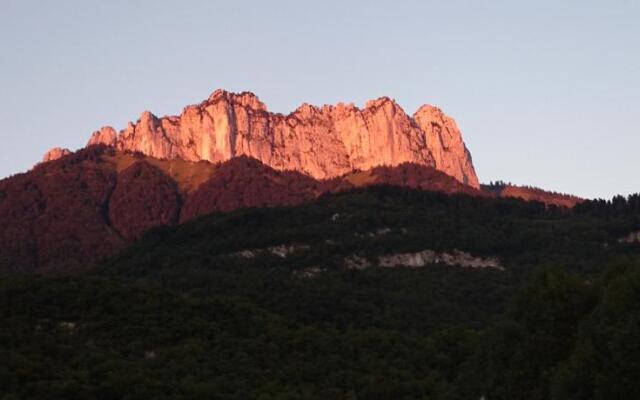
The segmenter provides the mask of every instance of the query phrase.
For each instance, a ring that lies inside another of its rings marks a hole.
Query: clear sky
[[[29,169],[49,147],[82,148],[92,131],[106,124],[120,129],[147,109],[157,115],[178,114],[183,106],[204,100],[215,88],[254,91],[273,111],[287,113],[303,102],[321,105],[341,101],[363,105],[366,100],[384,95],[394,98],[410,115],[423,103],[435,104],[458,121],[482,182],[498,179],[592,197],[640,192],[640,0],[578,1],[541,0],[537,1],[229,1],[70,1],[0,0],[0,177]]]

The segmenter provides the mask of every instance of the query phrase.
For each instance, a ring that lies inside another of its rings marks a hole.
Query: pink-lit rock
[[[454,120],[435,107],[422,106],[412,118],[394,101],[386,97],[369,101],[363,110],[351,104],[318,107],[304,104],[288,115],[267,112],[266,106],[254,94],[247,92],[236,94],[217,89],[208,99],[199,104],[186,107],[180,115],[158,118],[149,112],[144,112],[136,123],[131,123],[117,135],[112,127],[104,127],[92,135],[88,145],[103,144],[125,151],[138,151],[157,158],[220,162],[242,155],[250,156],[278,170],[297,170],[318,179],[337,177],[356,170],[364,170],[379,166],[395,166],[407,161],[433,167],[454,177],[459,181],[475,188],[479,186],[470,155]]]
[[[46,162],[56,160],[66,155],[71,153],[69,149],[57,147],[55,147],[46,152],[44,156],[43,157],[42,162]]]

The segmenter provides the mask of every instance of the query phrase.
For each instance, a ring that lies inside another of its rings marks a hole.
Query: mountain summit
[[[121,151],[136,151],[155,158],[197,161],[223,162],[240,155],[252,157],[277,170],[296,170],[317,179],[335,178],[357,170],[366,170],[379,166],[395,166],[408,162],[436,168],[462,183],[477,189],[479,184],[471,159],[455,121],[436,107],[424,105],[411,117],[393,100],[386,97],[368,101],[362,110],[352,104],[327,105],[320,107],[304,104],[288,115],[269,112],[257,96],[249,92],[233,93],[217,89],[210,97],[199,104],[185,107],[180,115],[159,118],[145,110],[136,123],[131,123],[118,133],[113,127],[104,127],[93,133],[87,145],[106,145]]]

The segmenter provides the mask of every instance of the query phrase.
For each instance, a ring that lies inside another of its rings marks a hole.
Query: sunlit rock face
[[[425,133],[427,139],[428,147],[435,161],[436,168],[454,177],[461,182],[477,188],[480,186],[474,168],[471,155],[466,147],[459,129],[454,119],[446,115],[438,108],[428,105],[423,105],[413,116],[413,120],[417,123],[418,127]]]
[[[71,153],[70,150],[69,150],[65,148],[55,147],[46,152],[44,156],[43,157],[42,162],[46,162],[56,160],[62,157]]]
[[[181,115],[158,118],[147,111],[142,113],[139,120],[118,133],[111,127],[104,127],[93,133],[88,145],[104,144],[123,151],[137,151],[153,157],[169,159],[179,158],[190,161],[206,160],[213,162],[222,162],[241,155],[252,157],[275,169],[300,171],[317,179],[333,178],[357,170],[366,170],[378,166],[394,166],[407,162],[433,167],[474,188],[479,186],[470,155],[454,120],[435,107],[424,105],[411,117],[394,101],[386,97],[369,101],[363,109],[347,104],[327,105],[320,107],[304,104],[288,115],[268,112],[266,106],[254,94],[247,92],[237,94],[218,90],[200,104],[185,107]]]

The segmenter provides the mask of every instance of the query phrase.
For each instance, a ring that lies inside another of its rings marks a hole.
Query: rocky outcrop
[[[223,162],[240,155],[250,156],[277,170],[296,170],[317,179],[334,178],[356,170],[366,170],[380,165],[393,166],[408,162],[433,167],[474,188],[480,188],[472,161],[455,121],[434,107],[426,105],[420,108],[413,117],[408,116],[398,104],[386,97],[370,101],[361,109],[351,104],[318,107],[304,104],[288,115],[267,112],[267,108],[254,94],[246,92],[238,94],[217,90],[206,100],[199,104],[186,107],[180,115],[158,118],[146,110],[139,119],[118,133],[111,127],[104,127],[93,133],[88,145],[103,144],[124,151],[135,151],[158,158],[197,161]]]
[[[345,266],[349,269],[364,269],[376,265],[380,267],[391,268],[401,267],[418,268],[438,264],[452,266],[458,266],[466,268],[488,268],[504,270],[498,259],[494,257],[485,258],[474,256],[469,253],[457,250],[449,252],[436,252],[432,250],[424,250],[413,253],[402,253],[385,255],[378,257],[377,264],[374,264],[366,258],[357,255],[353,255],[345,259]]]
[[[448,252],[438,253],[431,250],[425,250],[415,253],[405,253],[382,256],[378,259],[380,267],[393,267],[404,266],[413,268],[422,267],[433,264],[442,264],[452,266],[459,266],[467,268],[492,268],[501,270],[505,269],[500,264],[497,258],[493,257],[486,258],[476,257],[466,252],[455,250]]]
[[[632,244],[636,244],[640,243],[640,231],[634,231],[623,237],[618,239],[618,242],[621,243]]]
[[[43,157],[42,162],[46,162],[56,160],[66,155],[71,154],[70,150],[65,148],[55,147],[46,152],[44,156]]]
[[[311,249],[309,245],[299,244],[280,244],[282,245],[272,246],[265,249],[248,249],[233,253],[232,256],[236,256],[244,258],[254,258],[258,255],[263,254],[271,254],[281,258],[286,259],[290,255],[300,251]]]
[[[475,188],[479,187],[478,181],[474,168],[471,155],[463,141],[461,133],[454,119],[444,114],[439,108],[428,105],[424,105],[414,114],[413,118],[423,132],[425,132],[430,151],[435,161],[436,168],[454,177],[459,181]]]

